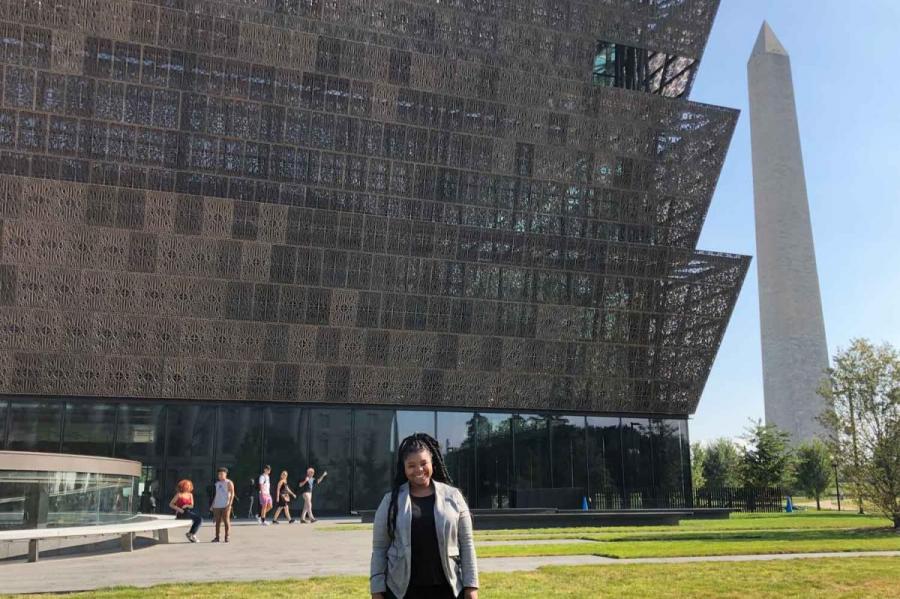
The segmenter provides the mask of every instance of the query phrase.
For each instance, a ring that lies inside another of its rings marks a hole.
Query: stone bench
[[[170,543],[170,530],[191,527],[190,519],[177,520],[174,516],[160,515],[144,515],[122,523],[86,526],[34,529],[5,531],[0,531],[0,542],[28,541],[28,562],[37,562],[39,558],[41,541],[75,538],[105,536],[119,536],[122,551],[133,551],[135,535],[142,533],[153,533],[155,539],[161,543]]]

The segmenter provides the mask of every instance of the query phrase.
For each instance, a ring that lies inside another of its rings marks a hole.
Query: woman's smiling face
[[[404,461],[405,474],[411,486],[422,488],[429,487],[431,480],[433,471],[432,462],[432,454],[428,451],[424,449],[408,454]]]

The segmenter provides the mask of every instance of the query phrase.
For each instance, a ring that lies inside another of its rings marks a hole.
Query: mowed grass
[[[771,554],[900,550],[900,536],[893,531],[889,520],[875,516],[836,512],[804,512],[791,514],[734,514],[727,520],[683,520],[680,526],[652,527],[586,527],[578,528],[482,531],[475,531],[478,557],[507,557],[593,555],[620,558],[711,556],[746,554]],[[372,525],[341,525],[329,530],[369,529]],[[516,545],[517,540],[544,540],[545,544]],[[478,545],[478,541],[504,541],[508,545]],[[553,544],[554,540],[580,540],[584,543]]]
[[[897,597],[900,592],[900,558],[853,558],[755,562],[563,567],[547,567],[531,572],[482,574],[479,596],[484,599],[555,598],[694,598],[777,598],[790,597],[833,598]],[[138,599],[147,597],[162,598],[239,598],[251,596],[334,599],[352,597],[368,597],[368,580],[364,577],[337,577],[295,581],[262,581],[245,583],[185,584],[160,586],[147,589],[124,588],[73,594],[40,596],[56,598]]]
[[[882,518],[849,514],[821,512],[817,513],[763,515],[734,515],[728,520],[686,520],[678,527],[659,527],[552,529],[525,531],[486,531],[478,535],[478,540],[507,541],[509,545],[478,546],[479,557],[505,557],[583,555],[595,555],[616,558],[633,558],[706,556],[864,551],[900,551],[900,536],[891,527],[890,521]],[[548,540],[545,544],[516,545],[515,540]],[[553,540],[586,540],[582,543],[552,544]]]

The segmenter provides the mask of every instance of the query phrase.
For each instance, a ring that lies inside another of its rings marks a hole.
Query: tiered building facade
[[[478,507],[515,507],[533,489],[582,489],[596,507],[642,507],[690,497],[687,416],[695,410],[750,261],[746,257],[697,251],[696,246],[738,112],[687,100],[718,4],[717,0],[230,0],[10,0],[0,4],[0,448],[109,455],[138,459],[160,497],[187,475],[201,488],[223,464],[242,485],[266,462],[297,475],[309,464],[330,473],[318,499],[320,510],[340,513],[373,507],[391,480],[391,448],[409,431],[430,431],[444,444],[455,481]]]

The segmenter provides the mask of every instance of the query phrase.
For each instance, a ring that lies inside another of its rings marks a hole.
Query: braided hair
[[[388,512],[388,534],[392,542],[395,538],[396,522],[398,510],[398,496],[400,487],[407,482],[405,471],[405,460],[409,455],[423,451],[431,453],[433,470],[432,480],[450,485],[452,485],[452,481],[443,459],[438,441],[426,433],[416,433],[405,438],[400,444],[397,454],[396,472],[391,491],[391,499]]]

